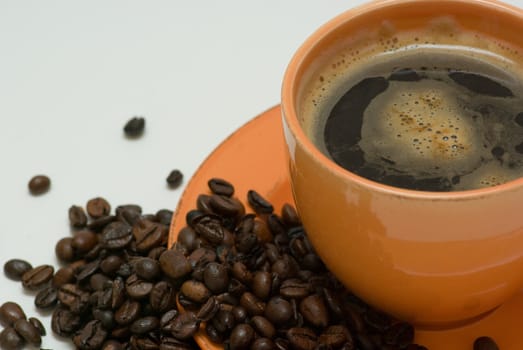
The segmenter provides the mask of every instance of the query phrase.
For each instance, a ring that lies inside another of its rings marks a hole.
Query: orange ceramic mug
[[[329,94],[328,81],[346,68],[387,51],[414,49],[419,45],[443,45],[449,48],[466,47],[471,51],[495,56],[513,67],[523,65],[523,11],[496,1],[478,0],[385,0],[366,4],[346,12],[327,23],[311,36],[299,49],[288,66],[283,82],[282,101],[284,131],[290,157],[290,172],[296,205],[313,245],[328,267],[349,289],[372,305],[419,326],[451,327],[481,316],[494,309],[517,292],[523,285],[523,178],[488,188],[451,192],[415,191],[388,186],[362,178],[342,168],[317,149],[306,133],[314,117],[310,105],[313,95]]]

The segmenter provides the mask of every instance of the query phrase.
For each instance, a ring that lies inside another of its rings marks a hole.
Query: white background
[[[165,178],[172,169],[180,169],[185,175],[184,185],[201,162],[225,137],[256,115],[279,102],[281,80],[286,66],[296,48],[321,24],[343,11],[363,2],[333,0],[209,1],[55,0],[0,0],[0,264],[14,257],[26,258],[33,266],[48,263],[59,266],[54,254],[54,244],[59,238],[70,235],[66,210],[73,204],[84,205],[88,199],[101,195],[114,204],[139,203],[147,213],[163,208],[174,209],[184,188],[173,190],[167,188]],[[21,304],[29,316],[39,315],[51,334],[48,313],[39,313],[33,305],[33,294],[23,290],[20,283],[9,280],[0,273],[0,303],[11,299]],[[26,187],[30,178],[41,172],[52,178],[52,188],[47,194],[37,197],[30,196]],[[146,117],[146,132],[140,139],[131,140],[124,138],[122,129],[126,121],[136,115]],[[73,347],[49,334],[43,341],[42,348],[64,349]],[[521,7],[523,1],[510,1]]]

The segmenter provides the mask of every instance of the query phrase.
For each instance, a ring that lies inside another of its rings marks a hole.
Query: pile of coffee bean
[[[5,302],[0,307],[0,323],[5,327],[0,333],[0,349],[4,349],[8,350],[13,349],[19,349],[28,344],[36,346],[41,346],[41,337],[46,334],[45,328],[38,318],[31,317],[27,319],[26,315],[22,308],[16,302]],[[7,270],[14,268],[14,273],[19,269],[16,262],[8,264]]]

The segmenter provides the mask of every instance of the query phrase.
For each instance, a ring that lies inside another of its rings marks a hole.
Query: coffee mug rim
[[[295,92],[295,83],[299,68],[304,60],[310,53],[315,46],[319,42],[342,24],[354,18],[384,7],[425,3],[437,3],[460,4],[478,6],[482,6],[489,10],[505,11],[519,17],[523,23],[523,9],[495,0],[374,0],[345,11],[322,25],[310,35],[306,39],[296,51],[292,57],[286,69],[283,80],[281,92],[281,98],[282,118],[289,132],[293,134],[295,142],[300,143],[304,150],[337,177],[348,179],[363,187],[367,187],[373,191],[411,198],[442,200],[470,199],[501,194],[508,191],[513,191],[523,187],[523,176],[499,185],[477,189],[443,192],[415,190],[386,185],[360,176],[340,166],[321,152],[305,134],[297,118]]]

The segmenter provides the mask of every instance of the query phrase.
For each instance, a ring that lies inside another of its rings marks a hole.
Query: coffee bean
[[[200,321],[206,322],[216,315],[220,308],[220,305],[217,300],[214,296],[212,296],[202,305],[196,315],[197,319]]]
[[[20,281],[24,273],[32,269],[31,264],[24,260],[18,259],[12,259],[7,261],[4,265],[4,272],[7,277],[11,279],[16,281]]]
[[[342,346],[349,349],[354,349],[354,343],[351,335],[349,331],[345,326],[341,325],[332,325],[325,329],[319,338],[319,342],[322,346],[326,346],[328,348],[338,348]]]
[[[303,350],[312,350],[316,348],[317,344],[317,337],[315,333],[311,329],[307,328],[303,328],[295,327],[296,328],[291,328],[286,332],[286,336],[293,348]]]
[[[329,323],[329,316],[327,308],[321,296],[314,294],[305,298],[300,302],[299,307],[301,313],[306,321],[315,326],[322,328],[326,327]]]
[[[176,279],[181,278],[191,273],[192,269],[191,265],[187,259],[182,252],[171,250],[166,250],[160,257],[159,262],[163,273],[167,276],[171,278]]]
[[[272,340],[267,338],[261,337],[262,338],[257,338],[253,343],[251,347],[252,350],[270,350],[279,349],[276,345]]]
[[[136,299],[142,299],[148,296],[153,288],[153,284],[151,282],[145,281],[141,279],[135,274],[128,277],[125,283],[125,289],[127,293],[131,298]]]
[[[103,329],[103,328],[99,320],[90,320],[80,331],[76,332],[73,338],[73,342],[78,349],[85,350],[95,350],[100,348],[104,342],[107,336],[107,331]]]
[[[141,136],[143,134],[145,127],[145,119],[142,117],[134,117],[129,120],[126,123],[123,129],[124,132],[127,137],[133,138]]]
[[[192,301],[198,303],[204,303],[211,295],[211,293],[204,283],[197,281],[192,280],[188,280],[183,283],[180,289],[180,292]]]
[[[301,221],[294,207],[287,203],[283,205],[281,215],[282,219],[284,223],[287,227],[292,227],[301,226]]]
[[[81,282],[87,279],[91,276],[96,272],[98,271],[100,264],[100,260],[95,260],[86,264],[80,268],[76,275],[76,279]]]
[[[64,284],[59,288],[57,293],[58,299],[62,305],[67,306],[73,313],[80,314],[84,312],[87,308],[89,304],[90,294],[82,290],[79,286],[72,284]]]
[[[139,317],[141,309],[141,305],[138,301],[130,300],[126,300],[115,312],[114,317],[115,321],[120,325],[128,325],[135,321]]]
[[[41,342],[41,338],[40,331],[35,326],[25,319],[18,319],[13,326],[16,331],[26,342],[36,346],[40,346]]]
[[[74,260],[75,256],[75,252],[73,246],[72,248],[72,243],[73,239],[70,237],[66,237],[61,239],[56,243],[55,248],[55,253],[58,259],[64,262],[70,262]]]
[[[111,276],[113,276],[119,268],[124,262],[124,261],[120,256],[116,255],[109,255],[100,262],[100,270],[105,274]]]
[[[150,281],[158,278],[161,273],[160,265],[158,261],[148,258],[140,258],[134,265],[135,273],[142,279]]]
[[[279,291],[282,296],[289,299],[293,298],[296,299],[300,299],[304,298],[311,293],[311,287],[310,283],[301,281],[300,279],[288,279],[283,281],[280,287]]]
[[[116,322],[114,320],[114,312],[111,310],[104,310],[96,308],[92,310],[92,314],[94,319],[100,321],[101,324],[103,328],[107,330],[111,330],[116,326]]]
[[[183,180],[183,174],[180,170],[176,169],[170,172],[166,179],[166,181],[169,187],[174,189],[179,187],[181,184]]]
[[[111,207],[107,200],[101,197],[96,197],[89,200],[86,205],[86,209],[89,216],[94,219],[100,218],[109,215],[111,208]]]
[[[74,205],[69,208],[68,213],[69,221],[71,226],[75,228],[82,228],[86,226],[87,222],[87,217],[83,208],[79,206]]]
[[[54,271],[53,267],[49,265],[41,265],[34,268],[24,273],[22,277],[22,283],[25,288],[33,290],[39,289],[52,279]]]
[[[103,345],[101,349],[104,350],[125,350],[125,348],[123,344],[115,340],[106,340]]]
[[[240,305],[246,309],[249,314],[253,316],[257,315],[261,315],[266,311],[265,304],[265,303],[256,297],[253,293],[249,292],[244,292],[240,299]]]
[[[226,291],[229,284],[229,278],[227,269],[224,265],[214,262],[207,264],[203,273],[203,281],[206,286],[212,293],[217,294],[221,293]]]
[[[107,283],[111,281],[108,277],[103,274],[99,273],[94,273],[96,274],[91,275],[89,279],[89,285],[92,291],[102,291]]]
[[[220,178],[213,178],[208,181],[208,186],[212,193],[225,196],[230,197],[234,194],[234,188],[232,184],[225,180]]]
[[[45,336],[46,334],[46,330],[40,320],[34,317],[31,317],[27,320],[40,332],[38,333],[42,336]]]
[[[478,338],[474,341],[473,348],[475,350],[499,350],[499,348],[496,343],[492,338],[485,336],[483,336]]]
[[[49,308],[54,307],[58,300],[56,287],[52,286],[49,286],[39,291],[36,296],[34,302],[35,306],[40,309],[45,309]]]
[[[141,220],[133,227],[132,232],[134,237],[136,241],[136,249],[140,252],[147,252],[152,249],[156,247],[161,245],[167,237],[168,229],[163,225],[146,220]]]
[[[53,331],[57,334],[61,336],[66,336],[70,335],[76,331],[81,325],[81,321],[80,316],[73,313],[67,309],[62,307],[59,307],[54,310],[51,321],[51,327]]]
[[[198,331],[200,323],[193,312],[188,311],[182,314],[178,314],[169,324],[168,331],[177,339],[181,340],[185,340],[190,338]]]
[[[255,335],[254,331],[250,325],[246,324],[238,324],[232,331],[230,337],[229,344],[231,350],[236,350],[249,349],[252,342],[253,342]]]
[[[276,296],[271,298],[267,303],[266,307],[264,311],[264,316],[276,326],[282,326],[286,324],[290,321],[293,316],[293,312],[291,304],[286,300],[280,297]]]
[[[242,216],[245,212],[243,204],[238,200],[236,198],[213,194],[209,200],[209,205],[213,212],[221,215],[229,217]]]
[[[272,289],[272,277],[270,272],[264,271],[258,271],[253,275],[252,285],[251,287],[255,295],[259,298],[266,301],[269,297]]]
[[[6,327],[13,326],[16,321],[20,319],[26,319],[26,316],[20,305],[14,302],[9,301],[4,303],[0,307],[0,323]]]
[[[173,211],[168,209],[161,209],[157,211],[155,215],[157,221],[162,224],[168,226],[171,224],[172,219],[173,215]]]
[[[139,318],[132,323],[130,327],[130,331],[135,334],[141,334],[139,335],[145,334],[157,328],[158,328],[160,323],[158,318],[156,317],[151,316],[147,317]]]
[[[163,246],[158,246],[160,247],[156,247],[150,250],[147,257],[154,260],[158,261],[160,257],[167,249],[167,248]]]
[[[98,242],[98,238],[96,234],[90,231],[79,231],[74,234],[73,239],[71,243],[72,248],[81,254],[85,254],[95,247]]]
[[[88,222],[87,228],[93,231],[98,232],[99,232],[109,224],[117,220],[116,216],[114,215],[107,215],[99,218],[93,219],[89,224]]]
[[[201,235],[201,236],[212,244],[218,245],[223,241],[224,235],[224,228],[221,223],[221,220],[217,216],[210,214],[205,215],[201,215],[195,219],[192,226],[197,234]]]
[[[23,348],[25,341],[23,337],[17,333],[13,327],[7,327],[0,332],[0,348],[7,350],[18,350]]]
[[[113,280],[111,291],[111,301],[110,301],[112,310],[113,309],[117,309],[118,308],[124,303],[125,299],[125,284],[122,278],[115,278],[117,279]]]
[[[224,308],[218,311],[216,315],[212,318],[211,322],[218,332],[225,334],[231,331],[237,323],[235,318],[231,311]]]
[[[175,306],[176,302],[176,291],[173,286],[169,283],[165,281],[160,281],[154,285],[149,296],[149,302],[153,310],[160,312],[164,312],[169,309]]]
[[[68,283],[74,283],[75,279],[75,275],[72,268],[69,266],[65,267],[63,267],[57,270],[53,277],[52,282],[52,286],[56,288]]]
[[[182,341],[171,337],[164,337],[161,339],[161,343],[159,347],[159,350],[191,350],[195,347],[192,344],[186,341]]]
[[[272,323],[266,318],[262,316],[255,316],[251,318],[251,323],[257,333],[264,337],[272,339],[276,334],[276,330]]]
[[[45,175],[37,175],[33,177],[29,180],[28,186],[29,190],[32,195],[39,195],[44,193],[48,191],[50,187],[51,183],[51,181],[49,177]]]
[[[113,250],[123,249],[125,247],[132,241],[133,237],[132,232],[132,228],[128,225],[124,223],[120,222],[112,222],[105,227],[102,232],[101,241],[102,247]]]
[[[248,202],[249,204],[256,213],[265,214],[270,214],[272,213],[274,209],[272,205],[264,198],[257,192],[253,190],[249,190],[247,196]]]

